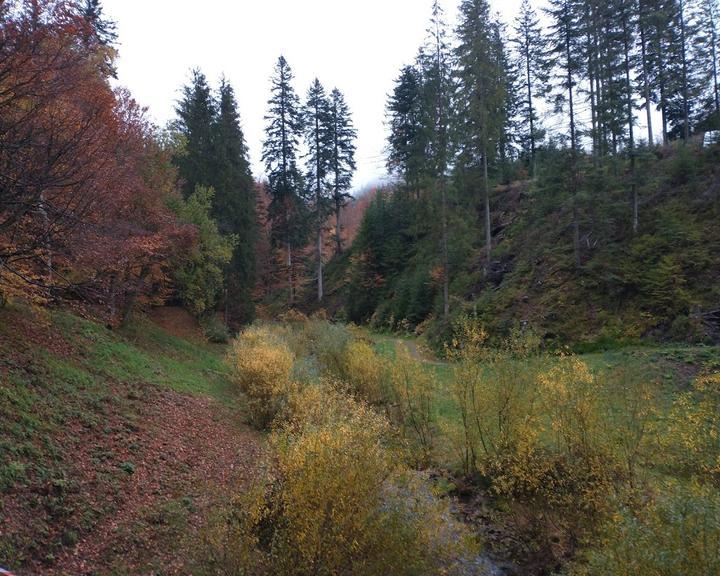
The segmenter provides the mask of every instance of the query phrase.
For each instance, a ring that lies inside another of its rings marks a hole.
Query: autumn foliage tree
[[[167,206],[166,197],[175,193],[175,174],[155,141],[153,128],[142,110],[124,90],[113,90],[108,81],[113,50],[93,29],[95,22],[88,19],[83,7],[69,1],[19,0],[2,4],[0,35],[0,291],[7,295],[50,297],[71,296],[105,308],[112,317],[127,319],[138,297],[161,297],[167,285],[167,265],[169,254],[193,240],[192,227],[180,225]]]

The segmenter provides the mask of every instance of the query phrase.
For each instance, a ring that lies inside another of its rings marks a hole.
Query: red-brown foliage
[[[153,138],[152,129],[143,112],[125,90],[113,91],[108,82],[106,62],[110,49],[89,40],[89,25],[69,1],[19,0],[1,3],[0,20],[0,289],[6,293],[39,294],[44,296],[73,293],[97,304],[107,305],[113,316],[118,309],[127,312],[139,295],[160,295],[165,281],[164,267],[173,250],[193,240],[193,229],[180,226],[166,204],[168,196],[175,193],[176,176]]]

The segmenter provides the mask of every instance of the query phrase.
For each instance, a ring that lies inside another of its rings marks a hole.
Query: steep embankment
[[[224,347],[205,344],[182,314],[163,314],[158,324],[146,320],[120,334],[65,312],[34,311],[19,306],[0,310],[0,555],[0,562],[21,574],[140,574],[162,569],[162,574],[180,574],[192,569],[203,525],[214,505],[236,492],[253,474],[262,448],[258,435],[243,426],[223,363]]]
[[[561,151],[545,151],[536,179],[495,187],[491,193],[492,251],[489,262],[484,241],[484,211],[473,191],[452,191],[448,233],[449,296],[452,319],[463,313],[477,316],[493,337],[508,333],[515,326],[529,324],[548,341],[577,346],[579,351],[649,341],[707,342],[720,340],[718,273],[720,269],[720,147],[702,148],[697,143],[642,151],[634,178],[620,159],[606,159],[598,163],[583,156],[581,188],[574,196],[568,189],[566,159]],[[369,206],[350,253],[327,265],[328,311],[358,323],[368,322],[381,329],[426,331],[438,348],[450,337],[450,324],[439,321],[443,314],[441,238],[436,197],[429,190],[417,196],[400,192],[379,194]],[[638,197],[638,224],[633,228],[631,194],[634,188]]]

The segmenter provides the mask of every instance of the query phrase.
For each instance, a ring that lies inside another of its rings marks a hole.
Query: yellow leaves
[[[342,376],[351,387],[354,393],[372,403],[379,404],[383,399],[382,382],[386,368],[383,361],[376,355],[374,350],[367,342],[360,340],[353,340],[347,346],[343,356]]]
[[[720,475],[720,444],[718,440],[720,436],[720,373],[713,373],[699,376],[693,384],[692,390],[680,396],[674,403],[668,419],[668,431],[663,440],[664,447],[673,455],[677,465],[685,468],[691,473],[718,479]]]
[[[367,343],[352,341],[347,345],[339,370],[346,374],[349,383],[321,376],[301,388],[291,381],[293,355],[286,346],[287,334],[275,328],[251,328],[237,339],[229,359],[236,382],[249,398],[254,412],[266,417],[267,405],[282,403],[283,419],[276,424],[269,438],[273,466],[246,496],[238,498],[226,516],[226,531],[215,538],[212,549],[216,551],[221,573],[269,575],[353,574],[360,576],[437,574],[468,562],[475,552],[472,540],[460,524],[453,521],[447,504],[434,497],[425,480],[405,469],[388,419],[359,398],[381,395],[380,385],[386,370]],[[421,382],[422,370],[418,372],[409,364],[395,383],[411,394],[405,402],[415,410],[415,393],[429,390],[431,382]],[[309,338],[304,327],[303,334],[293,334],[299,349],[313,350],[315,337]]]
[[[233,379],[241,390],[247,397],[252,419],[257,426],[264,427],[269,425],[282,408],[289,396],[297,387],[292,378],[294,356],[284,344],[275,338],[267,328],[252,327],[245,331],[235,340],[228,359]]]

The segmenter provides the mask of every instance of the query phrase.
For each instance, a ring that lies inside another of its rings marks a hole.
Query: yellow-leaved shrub
[[[720,498],[715,487],[692,482],[673,482],[662,485],[662,492],[637,510],[621,505],[616,513],[608,520],[591,550],[567,572],[573,576],[707,576],[720,574]]]
[[[385,399],[384,380],[387,369],[385,362],[379,358],[372,347],[365,341],[356,339],[349,342],[344,351],[343,359],[338,375],[349,384],[353,393],[373,404],[380,404]]]
[[[675,402],[670,413],[667,432],[663,440],[664,447],[671,453],[675,465],[688,473],[708,478],[717,483],[720,482],[720,373],[700,375],[694,382],[691,390],[679,396]]]
[[[235,501],[209,540],[214,547],[212,557],[218,573],[290,576],[351,574],[361,576],[392,575],[460,574],[460,568],[472,561],[477,551],[473,541],[463,527],[452,519],[446,504],[435,497],[424,482],[402,467],[388,440],[392,433],[388,421],[368,405],[349,396],[330,382],[308,387],[294,395],[289,405],[290,417],[270,438],[273,465],[248,495]]]
[[[254,425],[261,428],[268,427],[285,405],[289,397],[298,387],[292,377],[294,356],[285,344],[266,327],[251,327],[238,336],[233,343],[228,360],[231,370],[232,379],[246,396],[251,419]]]
[[[436,383],[431,372],[419,362],[412,359],[407,350],[399,351],[390,371],[390,401],[389,410],[394,419],[400,426],[410,445],[410,454],[414,464],[421,467],[429,465],[433,459],[435,435],[435,422],[434,407],[436,388]]]

